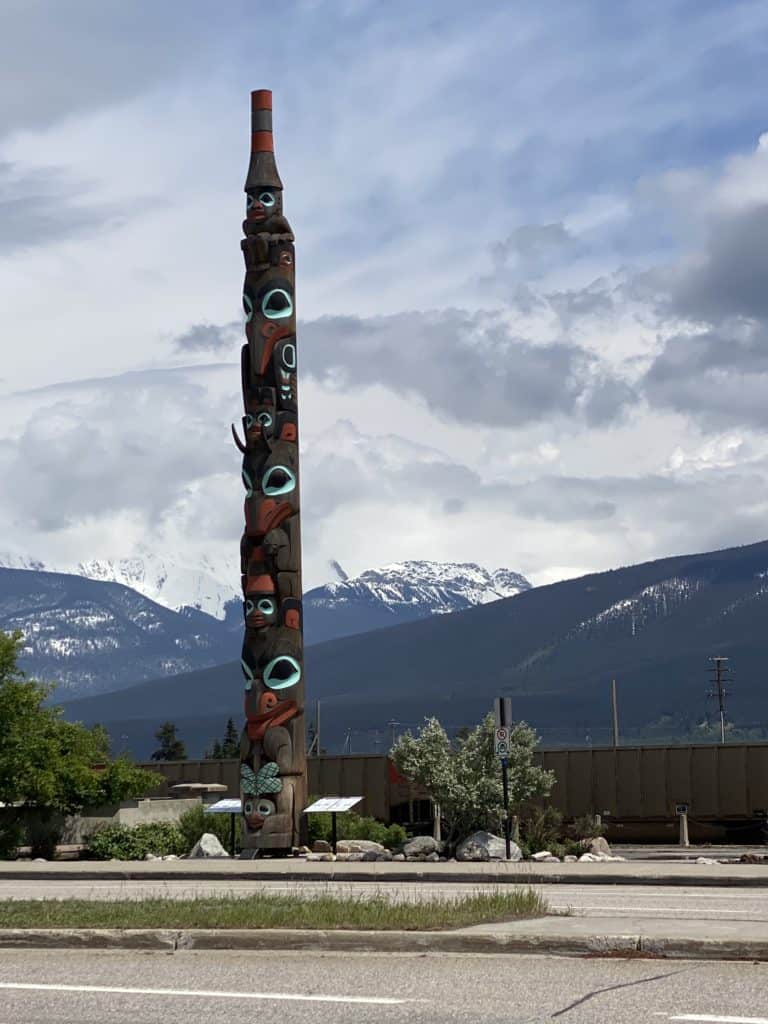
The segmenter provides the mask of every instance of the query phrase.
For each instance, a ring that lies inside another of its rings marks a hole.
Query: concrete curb
[[[204,870],[163,868],[133,870],[129,867],[78,871],[54,869],[9,870],[0,868],[0,881],[175,881],[240,882],[249,881],[318,882],[341,883],[347,882],[388,883],[449,883],[476,885],[607,885],[707,887],[768,888],[768,869],[762,874],[694,874],[683,876],[678,874],[638,875],[630,872],[603,874],[598,871],[578,875],[528,871],[518,873],[460,872],[451,869],[402,872],[395,870],[378,870],[374,873],[363,869],[282,871],[272,869],[243,871],[232,868],[212,873]]]
[[[542,954],[577,957],[623,957],[672,958],[692,960],[729,960],[768,961],[768,941],[703,939],[699,941],[681,937],[647,938],[638,934],[547,935],[500,933],[369,931],[338,931],[271,929],[253,930],[208,930],[2,929],[0,933],[0,949],[82,949],[162,951],[175,953],[193,950],[237,951],[282,950],[321,952],[510,954]]]

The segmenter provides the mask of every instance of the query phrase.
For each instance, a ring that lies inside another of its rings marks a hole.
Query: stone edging
[[[543,954],[566,956],[676,958],[699,960],[735,960],[768,961],[768,941],[663,937],[647,938],[638,934],[590,935],[552,935],[450,932],[291,930],[287,929],[221,930],[0,929],[0,949],[94,949],[155,950],[175,953],[190,950],[289,950],[386,953]]]
[[[768,888],[768,870],[758,875],[722,875],[718,872],[710,873],[636,875],[631,872],[603,874],[598,871],[581,874],[527,871],[518,873],[505,872],[458,872],[447,864],[416,871],[401,872],[395,869],[366,870],[362,867],[340,870],[304,870],[295,872],[274,870],[245,871],[232,868],[215,872],[188,870],[179,871],[171,867],[136,871],[127,866],[123,868],[111,867],[100,870],[78,871],[35,869],[16,871],[0,869],[0,881],[125,881],[150,882],[179,880],[215,883],[233,881],[333,882],[404,883],[457,883],[492,885],[604,885]]]

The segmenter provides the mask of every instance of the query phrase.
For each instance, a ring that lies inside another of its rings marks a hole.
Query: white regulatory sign
[[[510,731],[508,727],[504,726],[496,727],[495,734],[495,755],[501,757],[508,757],[510,750]]]

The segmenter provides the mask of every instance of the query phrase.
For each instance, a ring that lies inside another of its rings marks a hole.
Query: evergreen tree
[[[216,760],[238,758],[240,753],[240,739],[236,728],[233,719],[229,718],[226,724],[223,740],[214,740],[212,746],[206,751],[205,758]]]
[[[240,754],[240,738],[232,718],[229,718],[227,722],[224,737],[221,746],[221,758],[239,758]]]
[[[184,742],[177,737],[175,723],[166,720],[154,734],[160,745],[159,749],[152,753],[151,759],[155,761],[167,761],[186,760],[187,756]]]

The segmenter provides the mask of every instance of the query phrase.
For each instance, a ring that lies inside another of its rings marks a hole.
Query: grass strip
[[[269,894],[249,896],[224,895],[186,899],[153,898],[142,900],[98,901],[73,899],[0,901],[0,928],[99,928],[122,929],[162,928],[169,929],[260,929],[265,928],[395,930],[440,930],[492,922],[541,916],[547,912],[547,902],[531,888],[505,888],[501,890],[419,902],[393,902],[382,893],[361,897],[339,897],[323,895],[303,899],[295,896]]]

